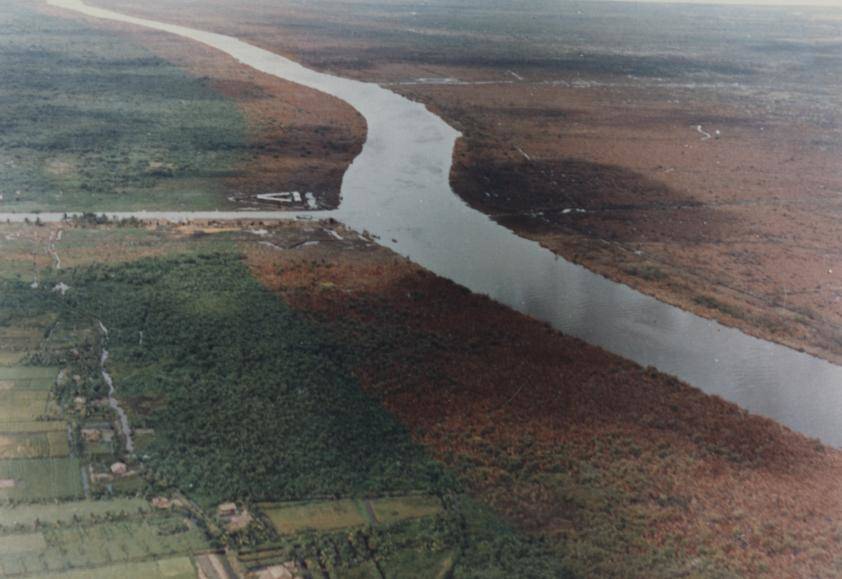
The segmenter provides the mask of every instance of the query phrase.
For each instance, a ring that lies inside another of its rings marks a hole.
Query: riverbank
[[[325,11],[257,3],[229,18],[230,8],[222,1],[182,9],[150,5],[142,8],[115,0],[106,5],[156,18],[165,7],[170,20],[234,35],[296,59],[314,68],[380,84],[423,103],[463,133],[451,178],[456,192],[472,205],[520,234],[536,240],[567,259],[675,305],[758,336],[838,362],[842,361],[842,286],[835,222],[841,209],[836,198],[842,182],[835,159],[840,147],[835,108],[817,95],[832,88],[836,61],[826,58],[822,39],[806,40],[800,52],[784,50],[786,31],[770,34],[768,24],[780,11],[742,8],[706,8],[712,21],[724,15],[753,33],[750,42],[730,30],[709,30],[663,6],[632,9],[619,5],[591,7],[575,17],[577,43],[557,41],[557,30],[566,30],[564,9],[541,8],[543,17],[529,22],[507,10],[473,9],[446,13],[435,4],[420,14],[398,7],[333,4]],[[612,53],[615,40],[601,26],[620,17],[633,29],[653,20],[664,22],[664,47],[649,36],[629,34],[630,55]],[[804,17],[787,13],[795,26],[833,25],[826,12],[817,11]],[[756,62],[760,46],[776,46],[763,66]],[[668,47],[673,35],[682,36],[682,53]],[[725,59],[720,45],[734,47]],[[524,34],[511,34],[510,27],[523,28]]]

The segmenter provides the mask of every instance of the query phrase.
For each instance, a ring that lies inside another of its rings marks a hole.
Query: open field
[[[0,331],[0,348],[7,351],[13,352],[17,352],[35,349],[38,345],[43,337],[43,332],[37,328],[2,328]]]
[[[558,4],[532,0],[521,9],[489,2],[374,3],[326,1],[305,5],[264,2],[236,5],[227,0],[206,0],[181,9],[154,0],[141,7],[123,0],[99,0],[108,7],[234,35],[319,69],[385,85],[409,98],[423,102],[463,133],[451,178],[455,189],[468,203],[516,231],[593,270],[679,306],[754,334],[837,361],[842,360],[842,320],[837,222],[842,178],[836,160],[841,144],[838,128],[840,60],[831,47],[842,23],[837,9],[641,5],[629,3]]]
[[[42,433],[67,432],[67,423],[62,420],[38,420],[36,421],[26,421],[0,422],[0,433],[4,434],[13,433]]]
[[[17,500],[63,499],[80,498],[83,493],[81,478],[81,464],[77,458],[22,459],[0,460],[0,479],[7,481],[14,481],[13,486],[0,486],[0,500]]]
[[[0,506],[0,525],[6,532],[11,527],[21,526],[30,527],[36,524],[51,526],[58,524],[71,525],[87,519],[102,519],[111,516],[135,515],[148,512],[150,508],[149,503],[142,499],[132,498],[94,501],[86,501],[40,504],[19,504],[12,506]]]
[[[0,367],[0,380],[9,380],[20,381],[44,379],[54,381],[59,372],[59,368],[51,367],[27,366],[14,366],[12,367]],[[39,340],[44,336],[39,334]],[[19,386],[23,388],[26,386]]]
[[[16,390],[33,390],[37,391],[50,390],[54,384],[57,376],[59,372],[59,368],[31,366],[9,366],[7,367],[0,367],[0,391],[15,389]],[[43,332],[38,332],[37,340],[33,340],[33,349],[36,349],[43,337]]]
[[[19,363],[27,353],[23,352],[15,352],[5,351],[0,353],[0,367],[13,366]]]
[[[70,455],[70,451],[67,432],[66,431],[54,431],[42,433],[20,433],[20,432],[0,434],[0,459],[33,458],[62,458]]]
[[[41,532],[17,533],[0,535],[0,576],[7,576],[52,573],[79,573],[80,568],[90,572],[100,567],[100,572],[115,572],[114,564],[128,565],[127,571],[132,572],[131,566],[144,562],[155,564],[164,562],[158,572],[166,577],[167,559],[207,549],[207,544],[201,531],[184,519],[171,516],[136,516],[117,522],[102,522],[90,525],[71,524],[60,528],[47,528]],[[176,564],[179,575],[189,568],[191,562],[187,559],[187,566]]]
[[[442,508],[441,501],[436,497],[417,495],[419,496],[395,497],[380,498],[370,501],[374,515],[378,523],[391,524],[403,520],[431,516],[440,512]]]
[[[151,561],[110,565],[102,567],[60,572],[37,573],[37,575],[26,575],[22,577],[33,577],[57,579],[113,579],[117,577],[124,579],[194,579],[196,575],[196,570],[189,557],[174,557]]]
[[[307,529],[319,531],[325,531],[362,526],[370,523],[364,507],[359,501],[351,500],[338,500],[313,503],[304,503],[280,505],[261,504],[261,510],[280,534],[294,534]]]
[[[328,501],[285,503],[272,504],[266,503],[260,505],[260,510],[280,534],[295,534],[305,530],[327,531],[368,525],[383,524],[388,525],[406,520],[436,515],[442,512],[441,500],[436,497],[420,495],[399,496],[370,499],[343,499]]]
[[[49,391],[39,390],[7,389],[1,389],[0,394],[0,422],[32,421],[47,414]]]

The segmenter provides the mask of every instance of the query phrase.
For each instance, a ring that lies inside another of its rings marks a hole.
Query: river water
[[[367,119],[368,135],[364,148],[344,175],[340,210],[318,213],[318,217],[333,217],[358,230],[366,230],[381,237],[379,242],[438,274],[550,324],[557,329],[644,365],[652,365],[709,393],[719,395],[755,413],[770,417],[792,428],[842,447],[842,367],[779,345],[760,340],[666,304],[563,260],[535,243],[519,237],[463,203],[453,192],[448,181],[457,132],[423,106],[376,85],[311,71],[294,62],[231,37],[128,16],[87,6],[78,0],[49,0],[50,4],[94,16],[166,31],[207,44],[258,70],[336,96],[357,109]],[[296,215],[273,212],[184,213],[144,212],[132,215],[155,219],[287,219]],[[63,214],[41,214],[42,220],[59,220]],[[3,214],[0,219],[23,219],[23,215]]]

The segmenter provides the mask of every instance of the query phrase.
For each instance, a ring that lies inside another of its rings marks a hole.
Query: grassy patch
[[[451,575],[455,565],[456,553],[449,550],[426,552],[419,552],[411,548],[397,553],[381,566],[386,577],[398,577],[402,579],[426,579],[431,578],[442,579]]]
[[[18,555],[26,553],[37,552],[45,550],[47,546],[46,542],[42,534],[38,533],[32,533],[30,534],[25,534],[9,535],[0,537],[0,558]]]
[[[50,526],[77,524],[94,521],[111,517],[130,515],[149,512],[150,506],[145,500],[134,498],[93,501],[79,501],[56,503],[22,504],[0,506],[0,528],[7,530],[19,527],[31,527],[37,523]]]
[[[60,458],[69,456],[70,450],[66,432],[53,431],[42,433],[22,433],[0,434],[0,459],[37,458]]]
[[[25,366],[15,366],[13,367],[6,367],[0,368],[0,380],[14,380],[41,379],[54,380],[60,369],[53,367]]]
[[[36,349],[43,338],[43,331],[38,328],[26,328],[9,327],[0,329],[0,349],[15,352]]]
[[[11,352],[5,351],[0,353],[0,367],[11,366],[15,365],[21,362],[27,354],[26,352]]]
[[[358,499],[350,499],[272,504],[261,504],[260,509],[280,534],[294,534],[307,530],[323,531],[357,527],[375,523],[367,511],[366,502],[370,504],[377,524],[390,525],[404,520],[436,515],[442,512],[441,498],[427,495],[412,495],[399,497],[388,497],[368,500]]]
[[[66,433],[67,429],[66,422],[58,420],[41,420],[37,421],[5,422],[0,422],[0,434],[4,434],[15,433],[19,434],[26,433],[50,433],[57,432]]]
[[[0,501],[9,499],[18,500],[61,499],[80,498],[83,493],[79,460],[74,458],[62,458],[58,459],[32,459],[0,460],[0,480],[7,481],[14,481],[14,486],[0,485]]]
[[[19,570],[31,573],[65,572],[81,568],[88,569],[111,566],[116,563],[129,564],[146,560],[164,559],[191,554],[209,548],[203,532],[189,520],[175,514],[128,514],[123,511],[99,510],[105,519],[95,519],[91,525],[91,515],[83,510],[83,516],[65,525],[35,523],[36,531],[0,535],[0,563],[7,575]],[[167,566],[160,569],[165,575]]]
[[[14,389],[10,390],[0,390],[0,422],[32,421],[46,414],[49,392],[42,390],[21,390]]]
[[[319,531],[332,530],[362,526],[369,524],[369,520],[362,505],[356,500],[340,500],[296,503],[278,505],[262,505],[261,510],[280,534],[295,534],[305,530],[315,530]]]
[[[190,558],[186,557],[171,557],[154,561],[126,563],[86,569],[58,572],[38,573],[36,577],[60,579],[113,579],[117,577],[124,579],[196,579],[196,570]],[[25,575],[26,578],[35,575]]]
[[[378,523],[389,524],[408,519],[435,515],[442,511],[441,500],[437,497],[421,495],[415,496],[391,497],[375,499],[370,501],[373,510]]]

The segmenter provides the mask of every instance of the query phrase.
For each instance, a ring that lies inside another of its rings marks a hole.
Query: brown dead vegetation
[[[418,439],[457,472],[472,492],[526,531],[568,542],[598,542],[610,525],[612,546],[624,557],[642,556],[645,546],[677,549],[682,560],[709,556],[735,571],[748,575],[795,576],[832,574],[842,552],[837,529],[842,516],[842,496],[836,488],[842,469],[842,455],[766,419],[751,415],[718,398],[707,396],[675,379],[618,358],[464,290],[380,249],[360,245],[357,252],[324,243],[298,251],[276,251],[255,245],[246,252],[254,274],[293,305],[328,323],[350,323],[358,339],[387,332],[390,346],[377,350],[357,371],[365,387],[409,427]]]

